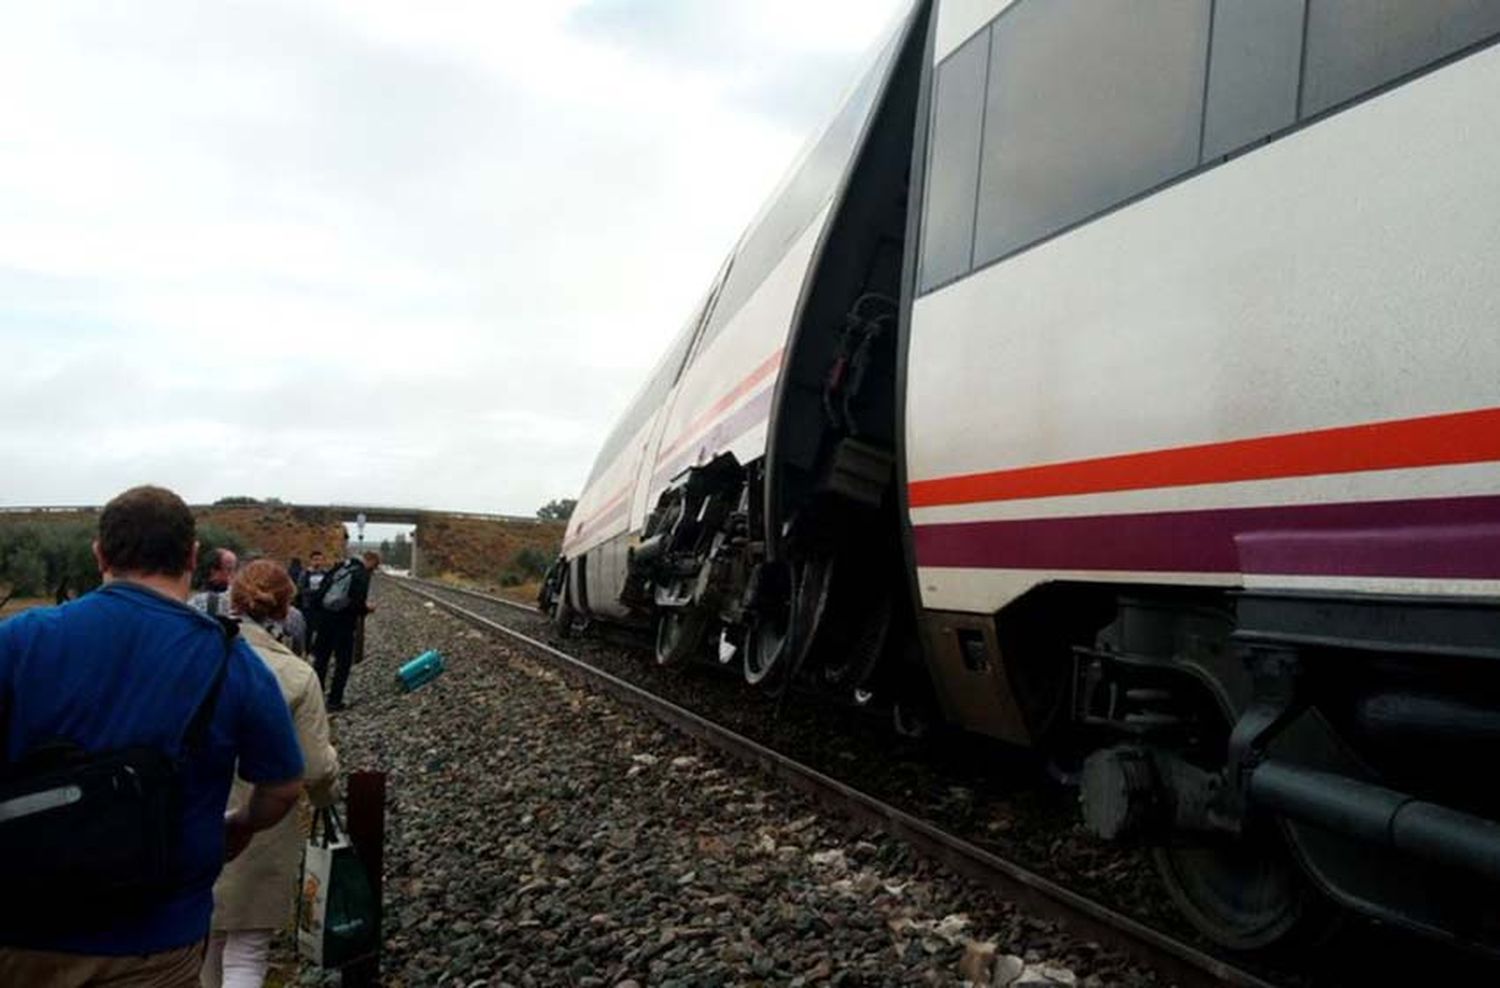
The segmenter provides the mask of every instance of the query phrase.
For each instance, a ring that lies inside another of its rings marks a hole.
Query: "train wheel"
[[[552,626],[559,637],[564,638],[570,638],[574,631],[575,612],[568,597],[565,586],[554,602],[551,617]]]
[[[805,653],[822,619],[827,606],[832,564],[831,557],[820,555],[795,564],[789,569],[775,569],[769,579],[780,581],[763,587],[759,596],[757,618],[749,633],[745,652],[744,677],[752,685],[765,686],[795,666],[797,658]]]
[[[759,572],[755,598],[755,616],[746,633],[742,671],[745,679],[751,685],[761,685],[784,664],[784,660],[792,647],[795,590],[794,570],[787,563],[765,565]]]
[[[709,615],[697,608],[673,608],[663,610],[658,619],[655,650],[656,661],[660,665],[665,666],[678,664],[698,652],[702,646],[711,621]]]
[[[893,600],[887,584],[850,578],[847,566],[841,578],[836,571],[829,582],[831,587],[818,619],[818,637],[808,644],[814,651],[823,683],[838,692],[848,688],[867,689],[873,684],[881,658],[885,650],[893,615]]]
[[[763,600],[755,621],[747,633],[744,649],[743,675],[748,684],[760,686],[782,668],[792,647],[792,601],[788,595],[776,600]]]
[[[898,699],[891,706],[892,728],[898,736],[911,740],[923,740],[932,732],[933,712],[923,702]]]
[[[1253,951],[1293,942],[1304,943],[1329,928],[1330,910],[1302,876],[1279,834],[1264,834],[1235,842],[1159,847],[1153,850],[1154,865],[1176,905],[1197,929],[1215,942],[1232,950]]]

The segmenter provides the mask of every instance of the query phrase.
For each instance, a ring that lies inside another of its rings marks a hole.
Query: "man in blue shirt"
[[[178,754],[180,736],[224,661],[224,635],[215,620],[185,605],[197,549],[192,513],[177,495],[158,487],[136,487],[116,497],[102,510],[94,552],[105,582],[101,588],[61,607],[30,611],[0,624],[0,708],[7,711],[0,761],[13,762],[47,741],[66,739],[93,753],[145,745]],[[235,640],[205,744],[185,765],[179,858],[185,878],[175,894],[153,908],[114,920],[104,928],[84,928],[43,936],[0,929],[0,985],[84,985],[110,983],[188,988],[196,985],[212,909],[212,887],[223,862],[241,852],[254,833],[275,824],[293,807],[301,789],[302,757],[287,708],[274,675],[242,640]],[[226,815],[227,797],[235,771],[255,788],[246,809]],[[88,899],[90,889],[77,888],[80,901]]]

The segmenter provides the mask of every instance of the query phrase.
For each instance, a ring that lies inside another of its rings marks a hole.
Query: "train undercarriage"
[[[1062,767],[1078,793],[1083,826],[1101,839],[1147,847],[1174,904],[1206,937],[1233,950],[1283,949],[1323,938],[1346,910],[1490,953],[1500,953],[1500,798],[1485,771],[1500,751],[1500,608],[1484,601],[1281,592],[1211,592],[1162,587],[1045,586],[994,617],[938,613],[914,615],[900,568],[899,546],[859,537],[879,530],[884,501],[827,491],[787,533],[785,556],[769,560],[751,498],[758,472],[725,460],[689,477],[671,490],[632,559],[632,591],[644,614],[656,614],[656,661],[668,664],[696,659],[738,664],[747,682],[767,690],[795,682],[856,704],[889,706],[896,728],[912,732],[934,719],[1032,748]]]

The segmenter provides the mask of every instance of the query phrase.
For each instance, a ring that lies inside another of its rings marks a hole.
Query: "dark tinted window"
[[[1296,122],[1305,0],[1219,0],[1214,4],[1213,31],[1202,157],[1206,160],[1226,154]]]
[[[975,259],[978,264],[999,257],[1144,191],[1197,165],[1210,13],[1209,0],[1054,0],[1045,3],[1023,2],[1007,10],[994,24],[982,153]]]
[[[931,135],[932,154],[928,164],[925,221],[923,231],[921,282],[924,290],[963,274],[972,267],[973,236],[990,31],[986,30],[971,38],[938,68],[934,92]]]
[[[1313,115],[1500,32],[1500,0],[1309,0],[1306,67],[1302,109],[1303,115]]]
[[[731,269],[709,320],[703,343],[707,344],[746,302],[834,194],[848,168],[874,102],[891,63],[901,31],[879,51],[875,61],[831,123],[786,180],[771,203],[756,218],[738,246]]]

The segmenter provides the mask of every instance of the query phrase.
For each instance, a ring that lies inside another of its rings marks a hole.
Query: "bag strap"
[[[195,710],[181,737],[181,749],[186,753],[197,753],[205,746],[209,727],[212,721],[227,673],[230,656],[239,633],[238,622],[221,615],[214,615],[220,627],[224,645],[224,651],[211,685]],[[11,706],[8,700],[8,684],[0,682],[0,766],[9,765],[8,752]]]
[[[0,769],[9,764],[8,750],[10,723],[10,704],[8,700],[8,682],[0,682]]]
[[[309,834],[309,842],[316,846],[329,847],[337,844],[345,832],[336,810],[332,805],[315,811],[313,821]]]
[[[216,613],[215,618],[220,627],[224,645],[224,650],[212,683],[195,710],[183,733],[181,746],[184,753],[198,753],[206,744],[209,727],[213,718],[227,673],[230,657],[239,634],[239,624],[235,621]]]

